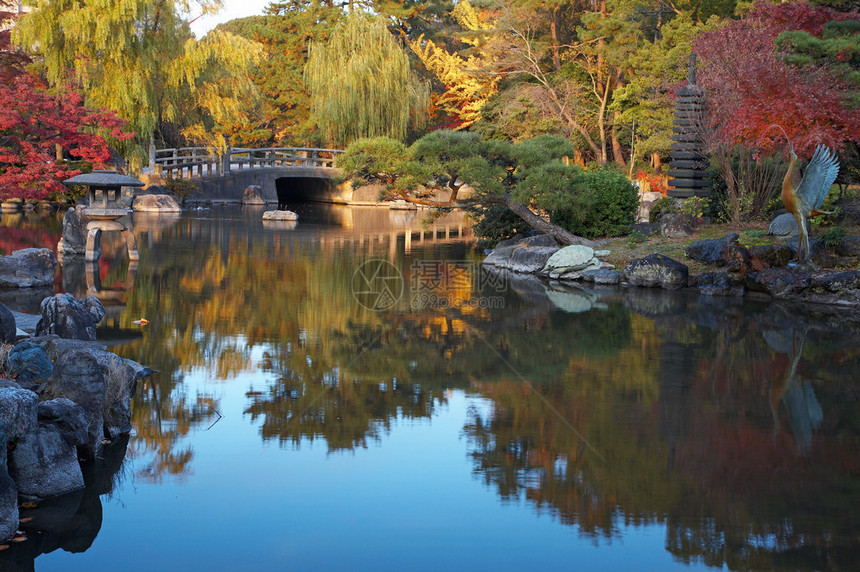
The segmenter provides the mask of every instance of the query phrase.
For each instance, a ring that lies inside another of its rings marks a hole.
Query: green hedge
[[[613,169],[604,167],[596,170],[584,172],[577,182],[566,194],[568,206],[557,208],[552,213],[551,221],[577,235],[590,238],[626,235],[632,226],[639,203],[639,196],[633,184],[621,173]]]

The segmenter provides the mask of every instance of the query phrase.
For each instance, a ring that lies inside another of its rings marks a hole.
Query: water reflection
[[[506,381],[479,384],[478,390],[497,404],[489,418],[475,413],[466,427],[476,473],[505,498],[524,498],[595,538],[615,536],[624,525],[660,522],[667,526],[667,549],[683,561],[742,569],[776,567],[788,563],[815,568],[857,561],[855,513],[858,486],[857,425],[850,408],[856,407],[856,378],[850,368],[857,363],[856,338],[845,335],[857,329],[857,317],[828,311],[829,322],[809,321],[800,307],[774,303],[755,305],[673,294],[671,302],[655,291],[635,291],[643,296],[624,294],[629,306],[643,310],[630,318],[630,345],[603,357],[590,352],[587,360],[577,360],[571,343],[570,369],[559,377],[528,376],[535,391],[524,392],[522,380],[513,375]],[[849,399],[850,406],[834,404],[837,394]]]
[[[142,383],[133,410],[136,435],[130,446],[141,478],[155,483],[190,478],[195,461],[194,434],[217,422],[222,405],[218,392],[186,383],[189,374],[223,384],[243,382],[244,421],[258,428],[262,441],[293,449],[321,441],[329,452],[357,450],[381,442],[396,420],[431,420],[455,388],[486,399],[491,407],[472,410],[462,429],[471,472],[506,502],[521,501],[598,541],[623,535],[628,526],[663,525],[666,549],[680,561],[740,569],[790,566],[809,568],[846,565],[859,558],[855,508],[860,497],[860,422],[857,417],[860,320],[844,311],[771,302],[712,298],[660,290],[572,287],[515,275],[483,273],[478,257],[462,240],[468,222],[452,218],[435,222],[436,229],[419,226],[420,213],[309,206],[294,229],[282,232],[264,227],[255,209],[219,209],[164,219],[134,220],[142,260],[136,270],[109,256],[97,275],[102,285],[122,291],[123,310],[117,314],[115,328],[140,334],[114,351],[163,372]],[[357,303],[352,287],[356,269],[369,260],[386,260],[401,274],[405,295],[379,313]],[[83,273],[74,274],[85,289],[96,283]],[[141,317],[150,321],[143,329],[132,322]]]
[[[128,440],[127,435],[102,448],[99,459],[81,464],[86,488],[44,502],[32,507],[22,507],[19,512],[22,520],[20,528],[27,536],[27,542],[13,544],[8,550],[0,554],[0,567],[4,570],[32,570],[35,557],[60,549],[73,553],[84,552],[90,548],[102,527],[102,495],[110,496],[126,477],[122,467]]]

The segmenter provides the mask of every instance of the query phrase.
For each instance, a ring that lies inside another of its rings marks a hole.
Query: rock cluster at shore
[[[131,430],[130,402],[139,380],[155,372],[146,367],[107,351],[103,345],[94,341],[94,328],[105,312],[96,298],[77,300],[65,293],[42,300],[42,316],[36,328],[37,336],[15,343],[14,315],[0,303],[0,333],[4,337],[0,346],[0,513],[0,543],[14,535],[19,525],[18,499],[40,500],[72,492],[84,487],[84,475],[80,460],[88,462],[98,456],[104,444],[128,434]]]
[[[814,263],[825,264],[834,262],[821,243],[811,245],[812,263],[789,265],[789,261],[797,252],[797,237],[785,244],[771,244],[747,248],[738,242],[739,235],[732,233],[721,238],[695,241],[686,248],[686,257],[712,267],[713,271],[691,276],[687,265],[661,254],[654,253],[643,258],[632,259],[621,271],[601,260],[609,255],[609,251],[596,251],[584,246],[559,247],[551,236],[540,235],[503,241],[484,260],[484,265],[523,274],[536,274],[562,282],[593,282],[597,284],[617,284],[676,290],[692,287],[704,295],[737,297],[749,294],[767,295],[774,298],[855,307],[860,305],[860,271],[819,270]],[[853,244],[860,243],[860,237],[847,237],[837,251],[839,256],[846,256]]]

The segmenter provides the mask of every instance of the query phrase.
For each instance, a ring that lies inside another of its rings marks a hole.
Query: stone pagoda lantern
[[[692,53],[690,57],[688,84],[678,91],[674,114],[673,131],[668,174],[670,178],[668,196],[682,198],[695,196],[708,197],[711,193],[707,168],[708,164],[703,135],[707,107],[704,89],[696,84],[696,54]]]
[[[100,238],[102,231],[121,231],[125,241],[130,261],[139,261],[139,255],[131,225],[123,223],[119,219],[131,213],[131,209],[123,205],[120,201],[123,187],[139,188],[144,186],[144,183],[132,177],[119,174],[115,171],[104,171],[96,170],[90,173],[78,175],[64,181],[66,185],[82,185],[87,187],[88,197],[88,206],[82,212],[88,219],[85,258],[87,262],[97,261],[101,257]]]

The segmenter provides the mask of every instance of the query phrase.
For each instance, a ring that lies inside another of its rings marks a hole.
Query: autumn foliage
[[[860,113],[851,107],[846,95],[853,92],[834,71],[824,66],[792,66],[786,60],[787,53],[779,50],[775,41],[778,35],[788,30],[800,30],[819,37],[826,22],[860,18],[857,12],[840,12],[827,8],[797,1],[778,4],[758,3],[746,18],[730,22],[717,30],[701,34],[693,46],[705,62],[698,81],[707,91],[711,116],[717,127],[717,138],[727,144],[741,143],[765,149],[782,147],[785,141],[774,140],[779,130],[767,129],[773,124],[782,125],[799,155],[808,155],[816,144],[822,143],[839,150],[846,141],[860,139]]]
[[[84,106],[81,93],[70,91],[57,95],[49,94],[38,79],[29,75],[20,75],[11,81],[0,83],[0,200],[12,197],[42,199],[65,189],[61,182],[81,172],[65,162],[56,160],[58,145],[73,158],[90,162],[97,165],[109,160],[111,151],[101,133],[118,140],[129,139],[133,134],[122,131],[124,122],[113,113],[105,110],[94,110]]]

